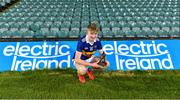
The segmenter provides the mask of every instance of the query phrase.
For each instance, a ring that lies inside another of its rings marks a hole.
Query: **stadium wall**
[[[124,41],[102,41],[103,49],[107,55],[106,57],[107,59],[110,63],[108,70],[124,70],[122,71],[131,70],[179,70],[180,68],[180,51],[180,40],[132,40],[130,41],[126,40]],[[36,41],[32,42],[0,42],[0,71],[22,71],[31,70],[42,69],[49,68],[47,69],[64,68],[74,68],[72,61],[72,58],[76,49],[77,41]],[[98,53],[95,54],[98,55]]]

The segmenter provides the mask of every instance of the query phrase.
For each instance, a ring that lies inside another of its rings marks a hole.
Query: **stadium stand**
[[[0,13],[0,39],[15,38],[23,39],[28,38],[41,39],[48,38],[46,39],[55,38],[76,39],[84,34],[85,34],[85,30],[88,24],[93,22],[98,24],[100,28],[100,32],[99,36],[106,39],[119,38],[159,38],[180,38],[180,0],[21,0],[15,5],[7,10]],[[1,7],[11,2],[11,0],[1,0]]]

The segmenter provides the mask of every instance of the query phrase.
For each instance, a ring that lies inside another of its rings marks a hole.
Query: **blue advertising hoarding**
[[[137,40],[135,41],[102,41],[103,49],[105,51],[107,60],[110,62],[110,66],[107,68],[110,70],[161,70],[159,69],[166,70],[174,70],[180,69],[180,40]],[[72,61],[72,58],[76,49],[77,41],[43,41],[41,42],[0,42],[0,71],[22,71],[39,69],[50,68],[48,69],[61,68],[67,68],[69,67],[74,68]]]

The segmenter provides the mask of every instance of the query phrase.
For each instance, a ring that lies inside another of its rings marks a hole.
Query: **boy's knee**
[[[85,75],[87,71],[88,70],[84,67],[79,67],[78,70],[78,74],[83,75]]]
[[[75,64],[78,74],[82,75],[86,74],[87,70],[86,67],[80,64],[75,63]]]

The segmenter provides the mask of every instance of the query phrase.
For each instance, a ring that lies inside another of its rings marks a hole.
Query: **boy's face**
[[[93,31],[88,29],[87,32],[88,37],[89,41],[93,42],[97,37],[97,33],[99,33],[97,31]]]

